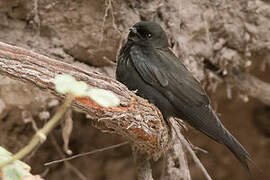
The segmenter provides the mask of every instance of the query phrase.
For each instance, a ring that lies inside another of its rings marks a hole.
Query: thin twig
[[[62,127],[62,137],[64,142],[63,147],[64,150],[66,154],[71,155],[72,153],[72,152],[69,148],[69,143],[70,137],[73,127],[72,113],[72,109],[69,109],[66,113],[64,119],[64,120],[61,125]]]
[[[191,155],[194,161],[197,165],[202,171],[207,180],[212,180],[212,179],[205,168],[202,164],[197,156],[193,150],[191,146],[188,142],[184,137],[180,131],[181,130],[176,129],[176,126],[182,125],[178,123],[175,122],[177,122],[174,118],[170,118],[169,120],[169,124],[170,123],[172,128],[175,132],[176,136],[178,137],[181,142],[186,148]]]
[[[187,139],[186,140],[189,144],[193,150],[194,151],[198,151],[202,152],[206,154],[208,154],[208,151],[205,150],[193,144]]]
[[[53,161],[46,163],[43,165],[47,166],[57,163],[68,161],[76,158],[88,155],[94,154],[99,152],[103,152],[104,151],[113,149],[119,147],[129,144],[129,142],[125,142],[118,144],[103,148],[93,150],[93,151],[88,152],[79,154],[66,158]]]
[[[80,171],[69,162],[67,161],[66,160],[65,164],[67,167],[71,169],[71,171],[72,171],[77,175],[79,179],[83,180],[87,180],[88,178]],[[51,133],[50,137],[49,135],[51,142],[52,140],[52,143],[54,146],[56,150],[60,155],[63,159],[65,156],[60,147],[57,143],[57,142],[53,133]]]
[[[100,39],[98,47],[99,46],[100,47],[103,41],[104,37],[104,29],[106,18],[107,18],[110,7],[110,3],[106,0],[105,3],[106,9],[105,7],[105,12],[103,18],[101,29],[101,35],[102,35]]]
[[[180,132],[179,134],[178,132],[178,137],[179,137],[182,143],[186,148],[191,155],[194,161],[197,165],[202,171],[207,180],[212,180],[212,179],[205,168],[202,164],[201,162],[193,150],[190,145],[187,141]]]
[[[166,173],[165,171],[162,179],[174,180],[175,179],[187,180],[191,180],[191,176],[186,156],[183,145],[177,135],[175,131],[172,131],[172,141],[173,143],[171,148],[166,155],[166,164],[167,168]],[[180,129],[176,129],[179,134],[180,132],[181,134]]]
[[[17,160],[21,159],[31,152],[35,147],[46,140],[46,137],[48,134],[54,127],[63,115],[68,109],[71,105],[73,98],[73,96],[72,95],[68,95],[64,103],[50,121],[49,120],[42,129],[38,131],[29,143],[29,144],[22,149],[11,158],[7,160],[0,163],[0,168],[1,168]]]
[[[102,22],[101,31],[101,35],[102,35],[100,39],[98,47],[101,47],[101,45],[104,39],[104,30],[105,24],[109,11],[111,12],[112,21],[112,25],[116,32],[121,36],[121,33],[117,27],[116,22],[115,24],[114,10],[113,12],[112,0],[105,0],[105,11]]]

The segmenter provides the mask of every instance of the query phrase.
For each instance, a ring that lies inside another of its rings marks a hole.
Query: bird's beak
[[[131,27],[130,29],[129,27],[129,31],[135,33],[133,34],[137,34],[137,29],[135,27]]]

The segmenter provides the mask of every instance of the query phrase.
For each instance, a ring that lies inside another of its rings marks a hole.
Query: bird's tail
[[[217,133],[221,135],[220,136],[217,140],[219,142],[225,145],[235,156],[240,162],[242,165],[248,172],[250,175],[250,172],[249,167],[247,162],[250,161],[251,161],[249,153],[247,151],[232,134],[224,127],[215,113],[212,108],[210,108],[210,112],[212,113],[214,117],[217,121],[217,125],[219,125],[220,133]]]
[[[235,156],[240,162],[245,169],[250,173],[249,167],[247,161],[251,161],[249,153],[246,150],[228,131],[223,126],[224,130],[225,137],[221,143],[222,143],[227,146],[227,147]]]
[[[202,107],[191,109],[193,110],[186,109],[186,118],[190,125],[194,127],[211,138],[220,143],[225,145],[235,156],[240,162],[245,169],[250,173],[248,163],[246,162],[251,161],[249,154],[245,149],[230,133],[223,125],[211,107],[212,106],[207,106],[209,107]],[[192,112],[196,112],[197,113],[192,113]]]

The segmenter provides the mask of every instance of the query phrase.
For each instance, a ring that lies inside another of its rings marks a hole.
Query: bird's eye
[[[151,33],[147,33],[147,38],[149,38],[149,40],[152,36],[152,34]]]

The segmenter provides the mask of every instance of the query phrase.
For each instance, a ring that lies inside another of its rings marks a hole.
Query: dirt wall
[[[268,127],[270,118],[269,107],[243,93],[236,90],[233,83],[227,78],[222,78],[226,75],[231,76],[234,69],[250,73],[264,81],[270,83],[270,5],[269,1],[251,0],[226,1],[196,0],[187,1],[183,0],[152,1],[144,0],[139,1],[125,0],[106,0],[102,1],[88,0],[65,1],[59,0],[0,0],[0,41],[31,49],[35,51],[87,69],[94,69],[113,77],[114,75],[117,54],[127,34],[129,27],[140,20],[153,20],[161,24],[168,34],[172,48],[207,89],[212,99],[212,103],[225,125],[249,151],[253,160],[263,172],[258,179],[270,179],[269,142],[270,131]],[[51,95],[32,86],[1,76],[0,84],[0,144],[9,150],[15,152],[25,145],[33,134],[33,120],[39,128],[54,112],[59,102]],[[60,164],[50,167],[44,167],[43,163],[52,160],[61,158],[63,154],[61,148],[60,127],[58,127],[45,144],[40,147],[33,155],[25,159],[33,168],[33,172],[44,175],[46,179],[79,179],[80,174],[90,179],[135,179],[134,164],[129,146],[125,147],[74,160],[67,164]],[[186,134],[193,144],[197,145],[207,150],[208,154],[198,153],[202,161],[214,179],[246,179],[247,175],[232,154],[223,147],[213,142],[203,135],[190,128]],[[90,120],[85,118],[82,114],[74,112],[75,127],[71,139],[71,148],[75,154],[114,144],[121,141],[120,137],[102,133],[91,127]],[[194,164],[190,162],[191,171],[193,179],[203,179],[202,174]],[[208,61],[215,65],[222,77],[217,76],[203,65]],[[157,177],[160,173],[161,169],[158,165],[155,171]],[[257,177],[257,169],[253,168]]]

